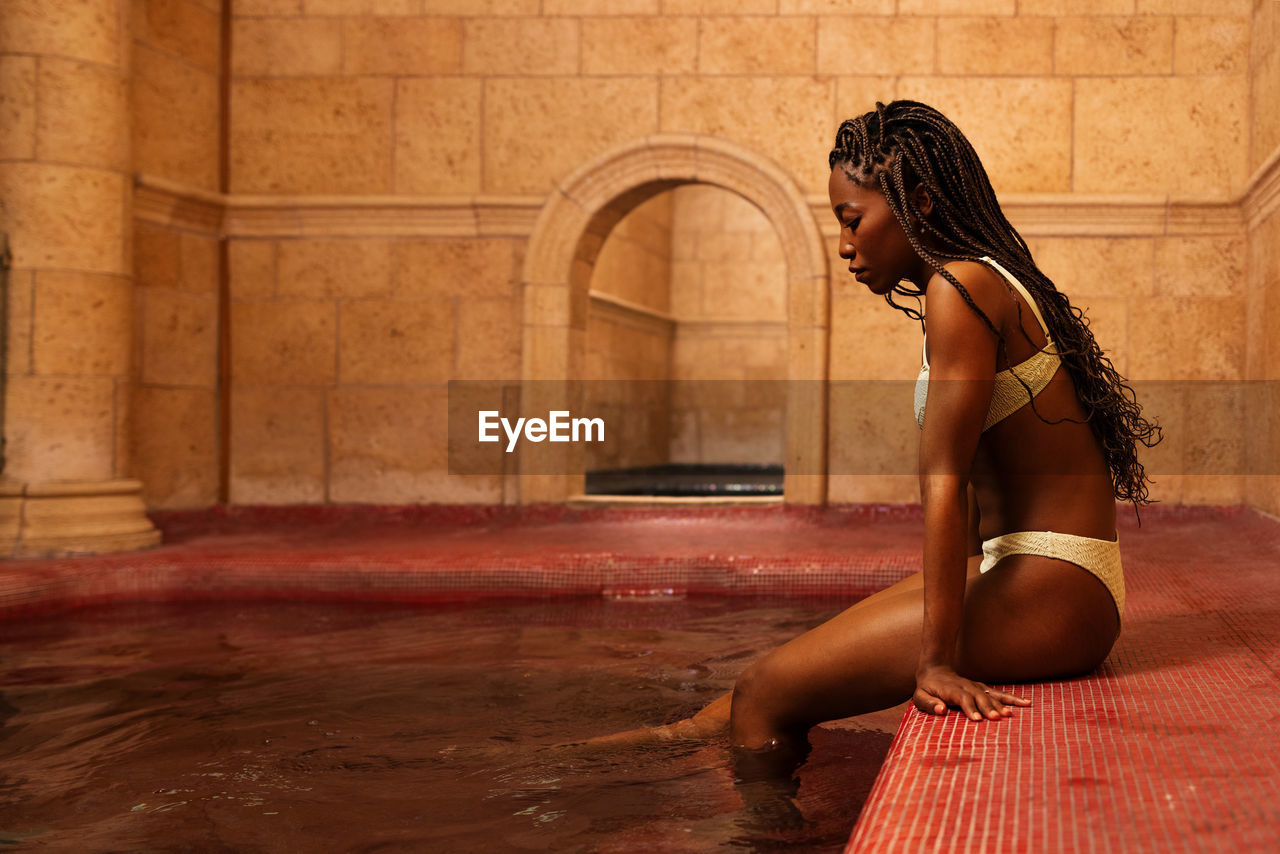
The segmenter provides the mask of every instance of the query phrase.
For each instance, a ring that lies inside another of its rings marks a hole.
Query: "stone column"
[[[153,545],[160,537],[145,515],[138,482],[125,478],[132,343],[133,288],[130,235],[132,192],[129,92],[130,0],[7,0],[0,9],[0,230],[8,233],[11,256],[5,421],[6,461],[0,495],[0,554],[27,555],[93,553]]]

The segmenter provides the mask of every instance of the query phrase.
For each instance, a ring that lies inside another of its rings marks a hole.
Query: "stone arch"
[[[524,307],[522,397],[535,412],[537,395],[547,391],[547,381],[571,380],[583,375],[589,285],[593,264],[613,226],[632,209],[650,197],[683,184],[704,183],[727,189],[754,203],[773,224],[782,245],[787,267],[788,389],[785,450],[785,500],[789,503],[825,503],[829,305],[827,260],[818,226],[797,184],[777,164],[740,144],[704,135],[653,135],[615,149],[581,166],[554,189],[541,209],[528,242],[522,276]],[[520,502],[563,501],[582,490],[582,477],[538,474],[521,459]]]

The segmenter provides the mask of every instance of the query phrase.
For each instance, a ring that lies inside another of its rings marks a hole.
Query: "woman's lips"
[[[863,283],[863,278],[867,273],[866,269],[854,268],[850,267],[849,270],[854,275],[856,280]]]

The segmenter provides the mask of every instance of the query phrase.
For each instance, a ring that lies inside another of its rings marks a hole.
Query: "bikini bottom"
[[[1123,617],[1125,598],[1125,588],[1118,540],[1105,540],[1049,531],[1025,531],[1010,533],[982,542],[984,557],[979,571],[984,573],[995,567],[1000,560],[1010,555],[1023,554],[1042,556],[1070,562],[1084,569],[1102,581],[1112,595],[1119,615]]]

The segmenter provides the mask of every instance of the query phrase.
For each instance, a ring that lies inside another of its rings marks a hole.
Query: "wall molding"
[[[677,319],[669,314],[633,302],[602,291],[592,290],[587,293],[591,308],[603,316],[646,329],[656,329],[664,334],[670,334],[677,325]]]
[[[232,238],[286,239],[312,237],[529,237],[546,196],[471,195],[467,196],[410,196],[388,195],[351,196],[222,194],[191,187],[154,176],[135,175],[134,215],[138,220]],[[1009,194],[1000,201],[1012,223],[1027,237],[1094,236],[1169,236],[1199,234],[1235,234],[1254,227],[1280,209],[1280,152],[1278,148],[1251,177],[1241,194],[1231,200],[1149,195]],[[833,238],[839,233],[825,197],[811,194],[804,199],[825,238]]]

